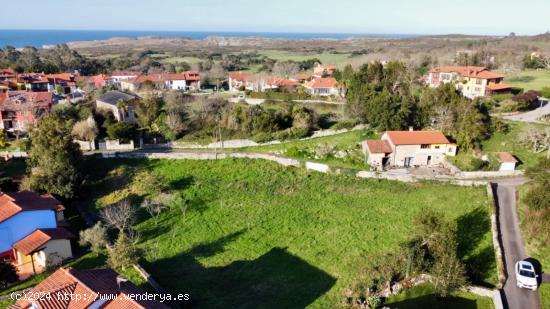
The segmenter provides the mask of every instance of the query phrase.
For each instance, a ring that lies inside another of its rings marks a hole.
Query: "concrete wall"
[[[135,149],[133,140],[126,144],[121,144],[119,140],[105,140],[104,142],[100,142],[99,145],[99,149],[104,150],[131,150]]]
[[[90,151],[95,150],[95,144],[92,140],[92,142],[78,140],[74,140],[75,143],[77,143],[82,151]]]
[[[43,251],[44,253],[45,261],[42,262],[41,266],[45,267],[50,265],[59,265],[63,260],[73,257],[71,247],[70,240],[66,239],[60,239],[58,240],[52,240],[46,243]]]
[[[500,166],[499,171],[514,171],[515,169],[516,163],[512,162],[502,162]]]
[[[319,163],[310,162],[306,162],[305,165],[306,169],[311,170],[317,171],[323,173],[327,173],[330,171],[330,167],[328,165]]]

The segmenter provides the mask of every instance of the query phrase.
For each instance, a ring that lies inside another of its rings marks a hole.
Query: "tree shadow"
[[[495,265],[495,259],[494,252],[491,246],[486,246],[478,252],[475,251],[483,240],[491,228],[491,224],[489,215],[487,211],[481,208],[478,208],[470,212],[461,216],[457,220],[458,246],[457,251],[458,257],[465,262],[467,273],[471,281],[486,286],[491,286],[493,285],[483,281],[491,272]]]
[[[175,190],[180,191],[190,187],[194,182],[194,177],[190,176],[188,177],[183,177],[176,180],[174,180],[169,183],[169,187],[171,190]]]
[[[253,260],[246,260],[236,261],[224,266],[205,267],[196,259],[202,257],[211,257],[223,251],[225,246],[240,236],[244,231],[239,231],[211,243],[199,245],[186,252],[170,257],[144,264],[159,283],[173,293],[189,293],[192,300],[179,304],[184,307],[229,308],[304,308],[328,291],[335,284],[336,279],[298,257],[291,254],[284,248],[273,248],[261,256]]]
[[[431,308],[460,309],[477,309],[478,307],[476,301],[469,299],[460,297],[456,297],[452,296],[444,298],[438,298],[435,294],[431,294],[409,299],[398,302],[389,304],[385,304],[384,307],[392,308],[423,309]]]

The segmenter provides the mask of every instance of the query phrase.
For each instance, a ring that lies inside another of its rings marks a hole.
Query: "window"
[[[440,149],[440,148],[439,144],[438,146],[433,147],[436,149]]]
[[[421,144],[421,149],[429,149],[430,147],[430,145],[428,144]]]
[[[482,85],[482,82],[484,82],[480,79],[476,79],[476,84],[478,85]]]
[[[451,146],[448,150],[449,153],[452,153],[453,152],[453,148]]]

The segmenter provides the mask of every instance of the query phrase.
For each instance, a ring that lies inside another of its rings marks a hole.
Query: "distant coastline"
[[[369,34],[347,33],[288,33],[266,32],[234,32],[212,31],[208,32],[196,31],[122,31],[115,30],[111,31],[97,30],[4,30],[0,29],[0,48],[9,45],[18,48],[29,46],[40,48],[44,46],[79,41],[84,41],[105,40],[113,38],[135,38],[149,36],[171,38],[187,38],[197,40],[203,40],[210,36],[237,37],[256,37],[280,39],[343,39],[359,37],[394,38],[396,39],[417,37],[421,35],[405,34]]]

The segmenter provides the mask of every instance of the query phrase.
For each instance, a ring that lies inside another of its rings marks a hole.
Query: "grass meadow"
[[[307,172],[297,168],[286,168],[267,161],[229,159],[217,161],[95,159],[92,163],[94,168],[83,198],[92,207],[99,207],[102,198],[125,186],[120,177],[114,179],[110,173],[127,166],[149,171],[162,177],[169,186],[184,202],[176,203],[156,221],[142,215],[136,227],[141,236],[139,246],[143,251],[142,263],[161,285],[174,293],[190,293],[192,307],[287,308],[325,308],[339,306],[344,298],[343,290],[385,261],[383,255],[398,251],[411,234],[413,220],[427,208],[442,211],[448,219],[456,221],[460,237],[459,256],[473,269],[477,269],[479,283],[491,286],[497,282],[490,228],[489,213],[485,187],[457,187],[445,184],[421,183],[409,184]]]
[[[550,70],[526,70],[528,71],[523,71],[515,75],[510,76],[505,79],[505,82],[513,86],[522,88],[526,91],[531,90],[540,90],[545,87],[550,87]]]

